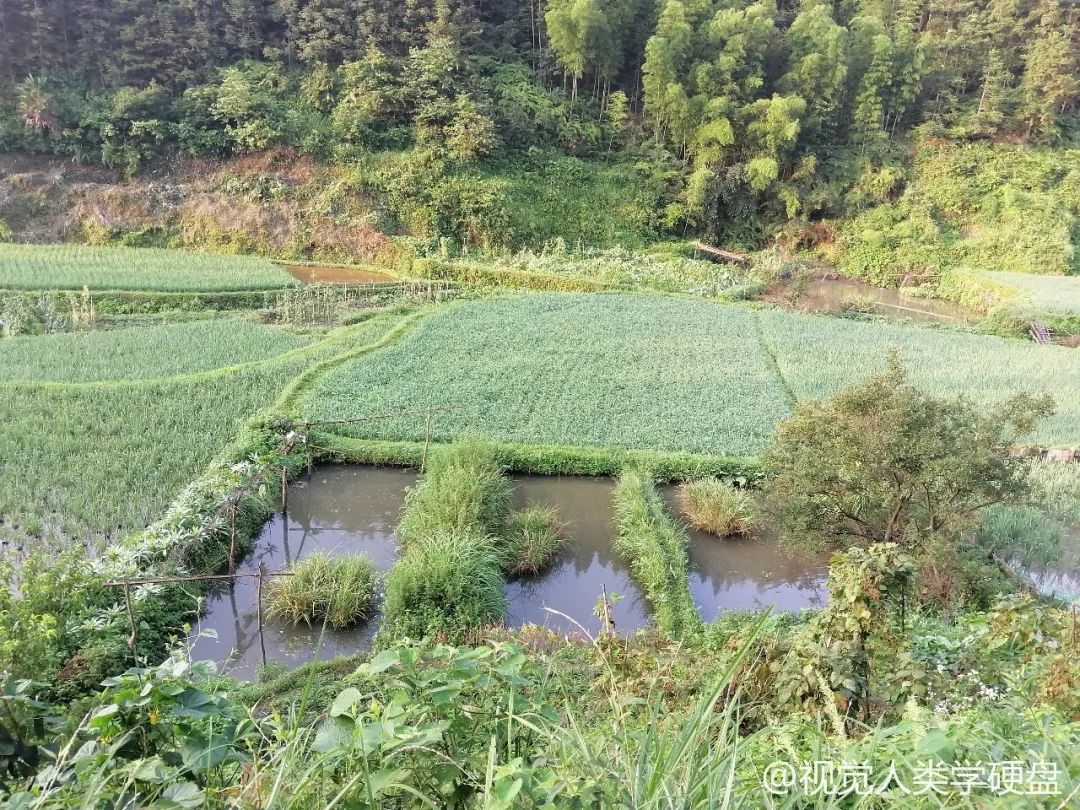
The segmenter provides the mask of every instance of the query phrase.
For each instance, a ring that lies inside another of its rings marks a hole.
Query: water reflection
[[[261,531],[252,554],[239,566],[242,571],[256,570],[261,562],[271,571],[282,570],[315,550],[333,554],[362,554],[372,561],[378,571],[385,574],[397,559],[396,527],[407,487],[414,485],[418,476],[410,471],[393,468],[342,466],[317,468],[312,477],[298,482],[289,487],[289,513],[275,515]],[[231,587],[223,585],[207,599],[207,609],[200,626],[215,630],[217,639],[200,637],[195,640],[192,653],[194,659],[224,662],[224,669],[237,678],[252,678],[263,662],[263,644],[267,660],[292,668],[310,660],[332,658],[369,649],[380,619],[376,616],[356,629],[334,630],[266,621],[261,643],[258,630],[258,590],[255,578],[239,578]]]
[[[604,591],[623,597],[613,605],[612,615],[617,633],[627,633],[645,626],[650,618],[643,593],[631,579],[626,563],[614,552],[615,518],[612,496],[613,482],[609,479],[566,477],[523,476],[515,479],[514,501],[516,509],[537,504],[554,508],[565,525],[567,540],[562,556],[554,566],[540,576],[518,579],[507,584],[508,610],[507,623],[511,626],[537,624],[563,632],[597,634],[601,627],[593,609]]]
[[[778,611],[795,611],[823,606],[827,598],[825,586],[828,570],[827,556],[801,553],[783,548],[775,536],[767,533],[761,536],[722,538],[687,527],[690,540],[688,551],[690,568],[689,583],[690,591],[704,621],[712,621],[725,611],[771,609]],[[677,502],[677,487],[664,487],[663,494],[672,515],[681,520]]]

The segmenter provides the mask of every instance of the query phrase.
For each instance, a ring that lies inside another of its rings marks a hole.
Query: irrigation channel
[[[906,320],[962,326],[971,323],[970,314],[960,307],[950,302],[922,297],[907,296],[901,290],[876,287],[859,280],[824,278],[809,283],[796,306],[803,311],[838,314],[844,312],[854,305],[868,305],[871,312],[891,320]]]
[[[610,478],[519,476],[513,478],[515,508],[538,504],[555,508],[565,528],[567,543],[559,560],[543,575],[507,582],[507,625],[538,624],[563,633],[598,633],[601,626],[594,607],[604,591],[614,596],[613,618],[617,632],[630,633],[647,625],[650,618],[646,600],[612,545],[616,531]],[[246,570],[282,571],[312,552],[365,555],[384,576],[398,558],[396,528],[408,489],[418,481],[417,472],[398,468],[342,465],[321,467],[290,485],[287,513],[278,513],[263,527],[251,555],[239,566]],[[265,621],[260,639],[257,577],[245,577],[219,583],[207,600],[205,614],[192,635],[193,660],[213,660],[236,678],[254,678],[262,664],[264,647],[267,661],[293,668],[308,661],[348,655],[370,650],[381,616],[353,629],[337,630]],[[793,611],[822,604],[827,560],[781,552],[774,539],[725,539],[690,531],[690,589],[706,621],[725,610],[764,608]],[[664,495],[672,501],[675,491],[668,487]]]

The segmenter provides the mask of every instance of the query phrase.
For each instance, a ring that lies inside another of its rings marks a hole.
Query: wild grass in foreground
[[[324,553],[315,553],[307,556],[293,567],[288,575],[271,578],[266,587],[266,614],[269,619],[277,619],[296,624],[302,622],[310,625],[324,622],[331,629],[342,629],[365,621],[369,616],[376,594],[376,572],[371,562],[359,555],[332,557]]]
[[[55,290],[59,289],[122,290],[147,290],[169,292],[197,291],[214,292],[245,290],[278,289],[297,285],[297,281],[281,267],[263,258],[237,255],[220,255],[190,251],[149,248],[110,248],[71,244],[59,245],[32,245],[0,243],[0,289]]]

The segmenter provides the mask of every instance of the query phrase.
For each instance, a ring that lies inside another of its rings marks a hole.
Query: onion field
[[[245,316],[225,319],[212,319],[167,325],[136,327],[113,331],[97,331],[18,337],[0,341],[0,381],[26,380],[76,382],[157,378],[202,372],[218,368],[265,360],[306,344],[308,339],[280,328],[258,324]]]
[[[542,294],[517,298],[474,301],[450,307],[428,318],[399,344],[342,365],[323,377],[305,398],[305,412],[313,418],[344,419],[434,405],[448,408],[434,418],[433,437],[440,440],[466,434],[484,434],[506,442],[595,445],[735,455],[759,454],[778,422],[790,413],[792,397],[817,397],[883,369],[890,346],[898,347],[918,383],[939,394],[965,394],[977,402],[992,403],[1018,391],[1048,391],[1056,397],[1059,411],[1043,424],[1035,440],[1054,446],[1080,445],[1080,351],[942,329],[861,322],[649,295]],[[360,438],[419,440],[426,434],[423,415],[350,425],[341,430]]]
[[[984,274],[995,281],[1003,283],[1019,290],[1023,299],[1036,309],[1072,314],[1080,314],[1080,276],[1060,276],[999,272],[988,272]]]
[[[0,289],[47,290],[81,290],[84,286],[93,291],[119,290],[175,292],[217,292],[274,289],[296,286],[298,282],[283,268],[263,258],[237,255],[222,255],[168,249],[95,247],[75,244],[53,245],[33,245],[0,243]]]
[[[0,341],[0,366],[6,373],[15,352],[21,355],[19,377],[35,372],[35,382],[0,382],[0,537],[32,535],[65,543],[72,537],[90,545],[101,544],[139,529],[158,518],[172,499],[232,441],[243,422],[271,403],[286,386],[312,365],[377,340],[401,321],[402,315],[391,313],[339,330],[305,346],[302,338],[272,328],[233,319],[214,319],[186,325],[195,329],[173,333],[178,327],[147,327],[63,336],[40,336]],[[131,365],[110,367],[110,353],[128,356]],[[78,352],[77,360],[65,361],[62,356],[66,347]],[[57,384],[59,378],[83,384]],[[213,363],[223,367],[206,372]]]

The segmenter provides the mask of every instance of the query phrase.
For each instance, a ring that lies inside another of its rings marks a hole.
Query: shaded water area
[[[561,557],[552,567],[539,576],[518,579],[507,583],[508,612],[507,623],[511,626],[535,624],[566,633],[596,635],[602,626],[594,608],[605,591],[620,598],[613,599],[612,616],[617,633],[627,633],[644,627],[650,620],[645,596],[631,578],[628,566],[614,550],[615,516],[612,494],[613,480],[604,478],[523,476],[515,479],[514,508],[538,505],[554,508],[565,527],[566,542]]]
[[[285,268],[294,278],[306,284],[323,283],[354,284],[374,284],[391,283],[397,281],[392,277],[382,273],[355,268],[306,265],[296,265],[286,264]]]
[[[264,527],[256,541],[253,553],[238,566],[243,571],[257,570],[262,562],[269,572],[283,570],[312,552],[320,551],[333,555],[364,554],[383,575],[392,567],[398,556],[395,532],[407,489],[419,479],[415,472],[396,468],[345,466],[318,467],[311,476],[293,483],[288,490],[288,514],[277,513]],[[224,586],[208,598],[201,626],[216,631],[217,639],[198,637],[192,649],[193,660],[215,660],[236,678],[252,678],[262,664],[262,646],[265,642],[267,660],[292,668],[315,659],[328,659],[369,649],[380,621],[378,616],[354,629],[336,630],[266,621],[261,644],[258,629],[258,590],[256,578],[240,578],[230,587]]]
[[[797,306],[800,310],[835,314],[854,311],[863,311],[896,320],[908,319],[917,321],[961,325],[971,323],[969,315],[963,308],[946,301],[904,295],[901,290],[875,287],[865,282],[849,279],[818,279],[808,284],[802,296],[798,299]]]
[[[1026,569],[1026,573],[1041,593],[1069,601],[1080,601],[1080,525],[1072,525],[1064,529],[1061,538],[1061,558],[1052,563],[1044,566],[1034,566]]]
[[[689,537],[689,589],[704,621],[712,621],[725,611],[760,610],[768,608],[783,613],[824,606],[827,600],[826,582],[829,556],[809,554],[783,548],[775,534],[767,531],[757,536],[720,537],[686,526]],[[663,488],[663,495],[672,516],[685,525],[677,503],[677,486]]]

